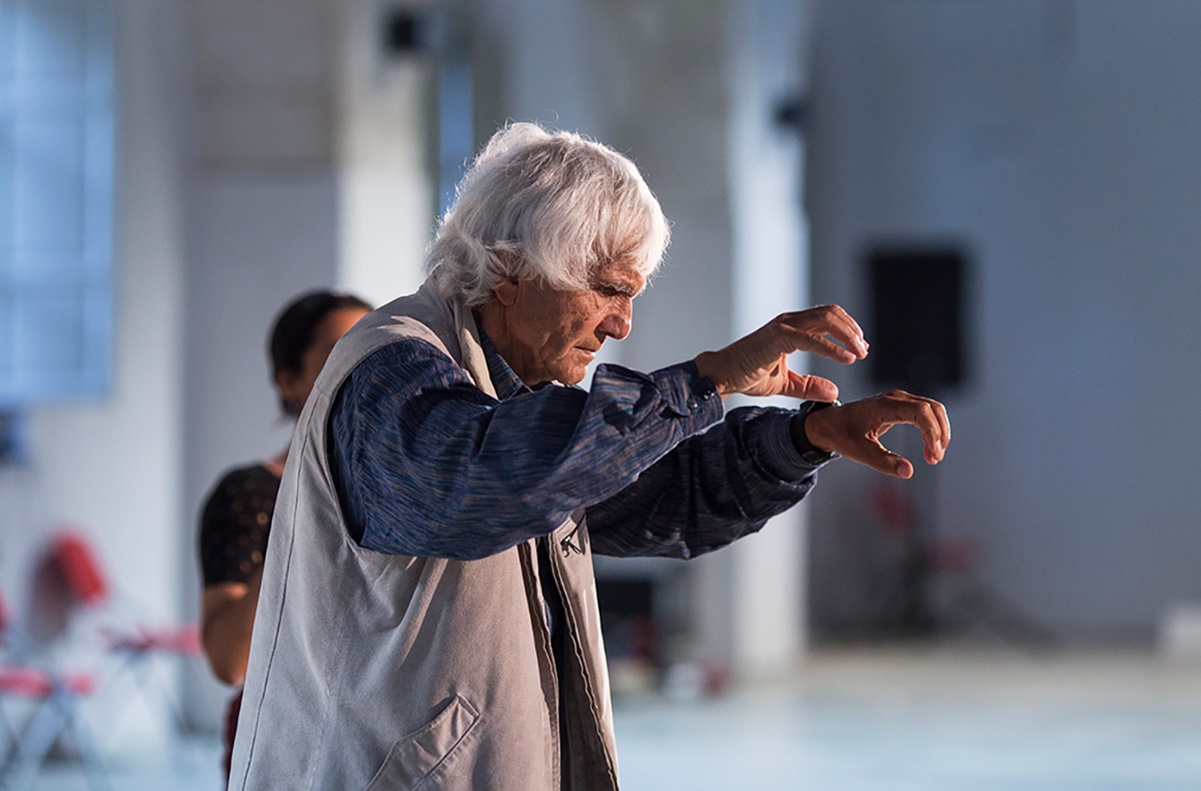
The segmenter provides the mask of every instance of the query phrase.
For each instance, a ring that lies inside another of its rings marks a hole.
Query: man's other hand
[[[921,431],[924,445],[924,456],[927,464],[937,464],[943,457],[950,440],[950,427],[945,407],[937,401],[897,390],[845,404],[815,411],[796,418],[804,421],[803,429],[810,443],[821,451],[836,452],[849,459],[883,473],[909,479],[914,472],[912,462],[882,446],[880,438],[895,425],[913,425]]]
[[[786,356],[796,351],[810,352],[848,365],[867,356],[868,348],[861,329],[852,317],[837,305],[823,305],[803,311],[781,314],[760,329],[716,352],[705,352],[694,358],[700,374],[711,379],[722,397],[737,393],[760,397],[780,395],[809,400],[832,401],[838,397],[838,388],[833,382],[822,377],[798,374],[788,367]]]

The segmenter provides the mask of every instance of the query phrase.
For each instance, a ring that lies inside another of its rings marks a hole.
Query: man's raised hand
[[[788,367],[786,356],[796,351],[810,352],[848,365],[867,356],[868,348],[861,329],[852,317],[838,305],[824,305],[802,311],[781,314],[758,330],[716,352],[705,352],[694,358],[700,373],[710,379],[723,397],[736,393],[760,397],[780,395],[803,399],[830,401],[838,397],[838,388],[833,382],[822,377],[798,374]]]
[[[925,462],[936,465],[942,459],[950,439],[950,425],[945,408],[938,401],[897,390],[798,416],[793,420],[804,420],[802,428],[810,443],[819,450],[838,453],[847,458],[881,472],[903,478],[912,477],[914,470],[910,461],[884,447],[879,439],[895,425],[913,425],[922,432]]]

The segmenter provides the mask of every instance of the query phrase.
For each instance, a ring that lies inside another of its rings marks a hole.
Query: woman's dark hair
[[[275,319],[269,338],[268,351],[272,367],[273,380],[281,371],[299,371],[303,366],[303,356],[313,342],[319,325],[330,313],[343,309],[356,309],[373,310],[368,303],[354,295],[326,290],[319,290],[302,294],[282,309]],[[290,413],[289,405],[281,399],[284,411]]]

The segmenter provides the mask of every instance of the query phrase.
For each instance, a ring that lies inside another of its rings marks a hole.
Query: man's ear
[[[519,287],[518,281],[511,279],[506,279],[494,288],[494,295],[497,302],[506,307],[510,307],[515,304],[518,295]]]
[[[506,307],[511,307],[517,300],[519,289],[518,280],[509,274],[515,271],[518,263],[517,254],[513,249],[493,249],[493,258],[490,263],[491,274],[501,282],[493,290],[494,297],[499,304]]]

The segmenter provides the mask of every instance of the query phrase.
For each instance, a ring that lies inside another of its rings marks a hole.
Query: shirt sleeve
[[[548,534],[574,512],[612,498],[683,441],[718,422],[724,413],[719,395],[690,362],[646,374],[613,365],[599,365],[590,390],[550,385],[500,402],[479,390],[458,365],[428,343],[408,339],[374,352],[356,368],[338,396],[331,417],[331,465],[350,530],[363,547],[384,553],[469,560],[489,556],[533,537]]]
[[[732,410],[725,420],[700,436],[691,437],[643,473],[629,487],[587,510],[589,535],[594,553],[617,556],[649,555],[688,558],[717,549],[758,530],[772,517],[799,503],[816,484],[818,466],[805,462],[790,436],[790,422],[796,412],[777,408],[747,408]]]

